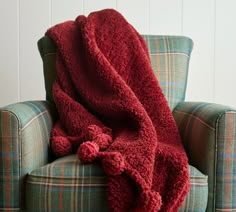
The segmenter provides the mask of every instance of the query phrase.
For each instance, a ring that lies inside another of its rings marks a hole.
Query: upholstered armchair
[[[52,154],[50,148],[50,133],[57,116],[52,95],[52,85],[56,75],[55,58],[56,48],[50,37],[44,37],[39,40],[38,45],[43,62],[45,80],[46,96],[46,101],[33,101],[21,102],[0,108],[0,211],[107,211],[106,190],[106,175],[99,163],[83,164],[77,159],[76,155],[71,155],[57,159]],[[189,60],[193,45],[192,39],[181,36],[157,36],[143,35],[149,49],[153,69],[172,110],[185,148],[189,159],[189,168],[191,189],[179,211],[232,211],[236,210],[236,120],[236,110],[226,106],[208,103],[196,102],[185,102],[185,94],[187,82]]]

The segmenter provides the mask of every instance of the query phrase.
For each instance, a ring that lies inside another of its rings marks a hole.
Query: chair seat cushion
[[[35,170],[28,174],[26,181],[26,187],[25,202],[27,211],[81,211],[107,211],[106,190],[106,175],[98,161],[91,164],[83,164],[77,159],[76,155],[71,155],[61,158],[60,158],[45,166]],[[204,175],[195,168],[189,165],[191,189],[179,211],[205,211],[207,203],[208,191],[207,176]]]

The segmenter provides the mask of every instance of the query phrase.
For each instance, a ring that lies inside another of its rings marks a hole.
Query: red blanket
[[[181,205],[189,189],[189,179],[187,158],[181,143],[177,128],[166,100],[152,70],[148,51],[144,41],[134,28],[115,10],[108,9],[92,13],[87,17],[79,15],[75,21],[70,21],[59,24],[49,29],[46,34],[54,40],[57,46],[57,57],[56,61],[57,77],[53,87],[54,100],[59,114],[59,118],[52,132],[52,149],[57,156],[69,155],[79,147],[77,154],[81,161],[89,163],[96,159],[100,160],[108,176],[108,186],[107,195],[110,211],[130,211],[177,211]]]

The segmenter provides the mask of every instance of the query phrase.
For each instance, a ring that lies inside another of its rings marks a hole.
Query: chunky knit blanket
[[[60,117],[53,128],[51,143],[54,153],[58,156],[63,156],[76,151],[81,162],[88,163],[99,160],[108,176],[107,195],[110,211],[124,212],[129,211],[177,211],[189,190],[189,179],[187,158],[181,143],[177,128],[170,109],[151,67],[148,50],[143,39],[121,14],[111,8],[93,13],[87,16],[78,16],[75,21],[68,21],[54,26],[45,33],[52,38],[57,46],[57,55],[56,59],[57,77],[53,87],[54,100]]]

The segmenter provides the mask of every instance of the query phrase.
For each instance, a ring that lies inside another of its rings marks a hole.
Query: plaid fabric
[[[30,171],[47,163],[48,161],[48,144],[50,132],[52,125],[52,120],[49,114],[49,107],[45,102],[40,101],[36,102],[27,102],[14,104],[0,109],[0,189],[0,211],[19,210],[23,205],[23,198],[24,193],[23,184],[23,177]]]
[[[52,118],[49,112],[49,105],[44,102],[26,102],[9,106],[1,109],[0,114],[0,183],[1,187],[0,200],[0,210],[18,210],[23,207],[24,197],[27,204],[28,209],[37,210],[33,205],[38,203],[38,208],[56,207],[60,201],[55,202],[54,195],[47,192],[55,186],[48,178],[46,190],[43,190],[43,186],[44,182],[38,184],[42,190],[38,190],[29,183],[33,181],[32,175],[29,175],[25,197],[25,190],[22,183],[25,175],[34,169],[42,171],[41,169],[35,169],[48,163],[48,144],[50,132],[52,125]],[[192,48],[192,42],[189,38],[178,36],[144,36],[145,41],[147,42],[154,71],[167,98],[172,110],[178,102],[184,99],[185,94],[187,73],[189,58]],[[105,207],[105,203],[101,201],[95,204],[90,204],[96,202],[98,197],[90,197],[91,193],[101,192],[99,183],[91,186],[91,190],[88,184],[84,184],[86,178],[81,178],[81,183],[74,181],[75,188],[66,185],[67,180],[62,177],[59,181],[61,186],[56,188],[66,193],[60,192],[59,199],[70,203],[70,208],[74,203],[74,208],[79,208],[77,199],[71,198],[69,194],[74,191],[82,192],[83,196],[81,198],[85,198],[85,192],[89,197],[89,202],[81,201],[82,206],[86,205],[97,205],[95,206],[90,206],[91,210],[98,207],[100,204]],[[51,88],[56,75],[55,62],[55,53],[56,49],[52,42],[47,38],[43,38],[39,43],[39,49],[43,60],[46,91],[47,95],[47,99],[52,101]],[[38,192],[42,192],[44,200],[39,201],[34,197]],[[64,170],[62,167],[57,167],[61,175],[70,172]],[[78,171],[84,174],[85,167],[80,170],[73,170],[75,175]],[[101,199],[104,199],[105,193],[100,194]],[[74,198],[80,195],[77,192]],[[93,172],[94,167],[89,171]],[[53,190],[54,194],[58,190]],[[67,208],[66,203],[62,202]],[[86,192],[90,189],[90,193]]]
[[[26,204],[26,209],[30,211],[49,211],[53,212],[64,211],[75,211],[84,212],[107,211],[106,184],[106,176],[99,162],[91,164],[81,164],[75,155],[71,155],[59,159],[43,167],[33,171],[28,175],[26,183],[26,195],[28,197]],[[188,211],[204,211],[207,204],[207,177],[194,168],[190,166],[191,184],[191,190],[179,212]]]
[[[190,56],[192,50],[193,44],[192,40],[186,37],[180,36],[158,36],[154,35],[152,36],[148,35],[144,35],[144,40],[145,40],[149,50],[153,69],[156,76],[159,80],[160,85],[168,101],[169,105],[172,110],[179,102],[184,100],[187,82],[188,69]]]
[[[191,164],[196,167],[208,176],[209,191],[207,211],[236,211],[236,134],[236,110],[232,108],[220,105],[207,103],[187,102],[183,102],[177,106],[173,113],[178,126]]]
[[[189,166],[190,176],[190,191],[185,200],[182,206],[179,211],[180,212],[203,212],[205,211],[207,206],[208,192],[208,177],[205,175],[204,175],[198,170],[192,166]]]
[[[185,97],[189,60],[193,45],[192,40],[186,37],[182,36],[174,36],[146,35],[142,35],[145,41],[149,50],[153,69],[156,76],[159,80],[162,89],[167,99],[172,110],[176,106],[178,102],[183,101]],[[43,60],[44,68],[45,85],[46,87],[47,100],[53,101],[52,94],[52,85],[56,75],[55,56],[56,48],[52,40],[46,36],[39,40],[38,44],[39,50]]]
[[[54,212],[63,211],[106,211],[106,179],[104,171],[98,163],[84,165],[79,163],[76,155],[71,155],[56,160],[56,161],[41,168],[33,171],[28,175],[26,183],[26,196],[31,197],[27,199],[26,205],[26,209],[30,211],[56,211]]]

